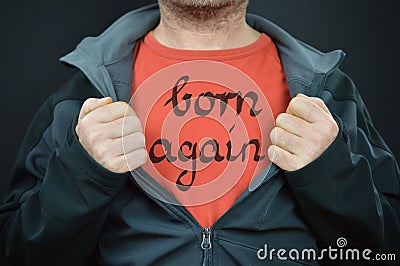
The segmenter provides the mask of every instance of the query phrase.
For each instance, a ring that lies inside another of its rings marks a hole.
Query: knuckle
[[[85,102],[93,101],[97,101],[99,99],[94,97],[90,97],[88,98],[87,98]]]
[[[123,151],[126,146],[127,144],[128,146],[126,139],[124,138],[114,138],[116,139],[111,139],[109,140],[110,144],[110,146],[112,146],[114,148],[122,147],[122,149]]]
[[[86,116],[84,118],[79,121],[78,126],[85,131],[88,131],[89,129],[94,127],[94,123],[91,119]]]
[[[284,141],[284,138],[282,130],[278,127],[276,127],[272,129],[270,135],[271,142],[274,144],[281,143]]]
[[[315,144],[311,146],[310,150],[312,150],[312,151],[321,149],[321,147],[325,146],[326,141],[327,143],[327,139],[324,135],[318,134],[314,134],[313,140],[313,144]]]
[[[332,119],[328,125],[328,129],[331,134],[336,133],[340,130],[339,129],[338,125],[334,119]]]
[[[132,115],[136,116],[136,113],[130,105],[127,105],[127,107],[126,112]]]
[[[124,155],[128,153],[131,149],[131,147],[132,145],[130,140],[126,138],[120,138],[122,139],[117,139],[113,140],[115,144],[113,145],[120,145],[122,146],[122,150]]]
[[[121,159],[116,160],[115,164],[115,168],[114,172],[123,173],[129,171],[129,168],[125,157],[124,157]]]
[[[119,102],[115,102],[115,108],[119,110],[119,112],[125,115],[130,114],[132,114],[133,110],[131,106],[127,103],[122,101],[117,101]]]
[[[145,148],[145,137],[143,133],[138,133],[137,136],[137,144],[140,146],[138,147]]]
[[[135,115],[136,116],[131,116],[131,120],[133,129],[137,131],[142,131],[142,128],[141,123],[138,117]]]
[[[317,102],[322,105],[325,106],[325,103],[321,98],[317,97],[311,97],[313,101]]]
[[[325,148],[324,149],[325,145],[324,143],[312,144],[314,143],[309,143],[306,151],[304,154],[304,160],[306,164],[307,164],[313,161],[318,158],[321,153]]]
[[[278,128],[276,130],[275,139],[276,143],[279,143],[285,146],[286,146],[288,142],[289,142],[288,137],[282,129]]]
[[[279,137],[277,139],[277,144],[278,142],[280,146],[285,147],[287,148],[288,146],[289,141],[287,139],[284,135],[279,135]]]
[[[126,108],[126,111],[129,107],[130,108],[129,104],[123,101],[119,101],[115,102],[116,104],[125,110]]]
[[[296,160],[292,162],[291,167],[291,171],[295,171],[300,169],[304,167],[306,164],[307,166],[307,163],[303,161],[297,160]]]
[[[121,163],[120,164],[119,160],[115,159],[113,160],[107,160],[109,161],[105,162],[104,167],[113,172],[117,173],[121,173],[121,168],[122,170]]]
[[[326,104],[322,99],[318,98],[319,105],[323,107],[323,110],[321,111],[327,112],[325,111],[326,109],[329,113],[329,109]]]
[[[114,164],[110,161],[112,160],[106,160],[108,161],[100,162],[99,162],[102,166],[111,171],[114,171]]]
[[[138,165],[143,165],[147,160],[147,151],[144,149],[138,149],[137,152],[137,162],[140,164]]]
[[[147,154],[145,150],[143,149],[137,149],[139,150],[135,150],[134,154],[131,155],[133,159],[129,161],[127,161],[127,165],[129,169],[130,170],[134,170],[139,167],[145,164],[147,160]]]
[[[325,148],[325,147],[319,150],[313,150],[313,152],[312,152],[310,157],[309,158],[308,163],[312,162],[313,161],[319,157]]]
[[[107,106],[106,105],[104,109],[101,109],[105,112],[111,113],[116,116],[121,117],[123,117],[125,114],[125,109],[121,102],[115,102],[111,104]]]
[[[120,157],[117,158],[119,159],[117,159],[115,164],[116,166],[117,171],[121,173],[123,172],[127,172],[129,169],[127,158],[124,156]]]
[[[282,152],[281,152],[276,149],[275,152],[273,160],[274,162],[275,163],[279,165],[281,165],[285,162],[285,158]]]
[[[282,125],[286,123],[287,123],[288,119],[288,118],[286,113],[282,113],[278,115],[276,119],[276,124],[277,126]]]
[[[82,106],[82,108],[87,106],[85,105],[88,105],[92,103],[93,101],[97,101],[97,99],[95,98],[87,98],[84,102]]]
[[[302,159],[304,165],[309,163],[313,161],[313,160],[317,158],[317,151],[315,149],[311,148],[310,148],[304,153],[303,157],[303,161]]]
[[[281,149],[277,148],[276,150],[275,148],[275,156],[277,161],[280,162],[284,163],[289,160],[288,159],[287,154]]]
[[[106,149],[102,146],[100,146],[95,149],[95,155],[96,159],[100,160],[101,161],[106,161],[104,160],[107,154]]]
[[[114,121],[110,123],[109,124],[110,128],[111,126],[111,130],[119,130],[123,132],[123,131],[127,129],[127,124],[124,118],[120,118],[120,119]]]
[[[297,107],[301,105],[302,105],[302,104],[304,100],[303,98],[299,97],[296,97],[292,98],[292,99],[289,104],[293,107]]]
[[[300,98],[299,97],[296,97],[292,98],[289,104],[292,105],[296,105],[298,102]]]
[[[312,136],[314,144],[318,146],[322,144],[324,142],[324,138],[323,135],[322,135],[318,132],[317,132],[312,135]]]
[[[120,126],[124,131],[131,132],[137,132],[137,131],[141,132],[142,130],[141,123],[138,117],[136,116],[128,116],[122,119],[121,119],[119,127]]]
[[[276,152],[277,150],[275,145],[271,145],[268,149],[268,156],[271,161],[275,163],[277,163],[278,159],[277,152]]]
[[[81,128],[79,124],[80,123],[78,123],[75,128],[76,135],[79,137],[81,136]]]
[[[276,131],[277,127],[274,127],[270,132],[270,138],[272,143],[275,144],[276,138]]]
[[[77,125],[77,127],[83,128],[87,128],[88,127],[88,123],[91,122],[85,117],[79,121]]]
[[[130,165],[131,169],[133,170],[141,166],[146,163],[147,159],[147,153],[145,149],[137,149],[139,150],[135,150],[133,157],[135,158],[132,161],[132,165]]]
[[[91,132],[86,134],[86,139],[89,144],[93,146],[95,146],[96,145],[99,138],[98,133],[94,132]]]

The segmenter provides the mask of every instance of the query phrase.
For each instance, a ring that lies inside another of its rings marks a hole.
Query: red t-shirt
[[[190,195],[191,189],[197,186],[206,185],[220,177],[237,179],[237,183],[226,191],[222,191],[218,197],[214,196],[203,203],[192,206],[183,204],[202,227],[210,227],[230,208],[249,185],[252,179],[270,164],[267,155],[267,149],[270,144],[268,136],[277,115],[285,111],[290,100],[288,88],[276,46],[268,36],[263,33],[256,42],[244,47],[222,50],[180,50],[167,47],[159,43],[150,32],[135,46],[133,76],[133,95],[152,76],[169,67],[185,62],[200,60],[223,63],[244,73],[243,78],[247,75],[260,88],[251,94],[238,87],[232,88],[206,80],[197,80],[190,82],[190,77],[170,72],[177,84],[168,83],[164,92],[151,104],[151,112],[145,117],[139,117],[144,127],[146,146],[151,158],[146,163],[148,167],[153,166],[164,179],[180,185],[180,190],[167,189],[181,202],[186,202],[187,197],[195,197]],[[191,110],[191,116],[176,126],[176,139],[162,143],[161,138],[165,141],[163,129],[169,121],[178,121]],[[184,170],[177,163],[180,159],[184,163],[191,162],[193,168]],[[247,142],[243,143],[235,143],[237,136],[246,135]],[[238,78],[232,74],[217,73],[225,79]],[[149,105],[149,101],[142,101],[138,99],[135,104],[137,109],[142,104]],[[173,89],[175,84],[175,99],[179,101],[178,106],[173,104]],[[262,113],[264,116],[269,113],[271,119],[260,119]],[[236,116],[231,116],[230,120],[226,118],[229,112],[234,112]],[[235,164],[242,164],[242,168],[229,167]],[[153,88],[145,88],[150,91],[141,95],[150,95]],[[215,115],[210,114],[209,109],[216,109]],[[231,120],[240,121],[229,124]],[[240,132],[244,128],[246,134]],[[239,131],[235,136],[234,131]]]

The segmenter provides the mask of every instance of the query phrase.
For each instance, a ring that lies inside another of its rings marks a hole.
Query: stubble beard
[[[186,22],[190,21],[194,24],[198,23],[203,24],[209,22],[214,22],[218,24],[217,22],[221,22],[229,20],[233,20],[242,16],[246,9],[249,0],[159,0],[160,8],[165,10],[163,12],[174,13],[175,18],[185,20]],[[207,26],[212,26],[212,23]]]

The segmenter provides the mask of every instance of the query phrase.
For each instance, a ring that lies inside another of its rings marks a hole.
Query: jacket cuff
[[[348,132],[339,117],[334,117],[338,125],[339,129],[338,134],[336,138],[326,150],[316,159],[304,167],[294,171],[285,171],[286,176],[288,181],[292,188],[297,188],[304,187],[320,180],[327,175],[332,175],[332,171],[335,169],[340,168],[346,158],[349,157],[350,150],[348,146],[348,141],[349,139]]]
[[[106,187],[113,188],[118,188],[122,187],[125,183],[130,174],[129,172],[123,173],[116,173],[109,170],[104,167],[97,162],[91,157],[80,143],[76,134],[75,129],[76,122],[74,121],[71,125],[68,131],[67,142],[67,148],[76,165],[90,178],[94,181],[99,183]]]

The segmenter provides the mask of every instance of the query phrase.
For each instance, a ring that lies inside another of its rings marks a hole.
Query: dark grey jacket
[[[136,41],[156,26],[159,20],[158,6],[153,5],[129,13],[121,18],[99,37],[87,38],[71,53],[60,60],[80,70],[69,82],[47,100],[36,115],[28,132],[16,162],[7,198],[0,208],[0,265],[256,265],[291,265],[324,263],[331,266],[332,261],[296,260],[280,260],[275,256],[262,261],[257,256],[265,255],[263,249],[267,243],[268,248],[309,249],[337,248],[337,238],[347,238],[347,248],[371,249],[375,253],[395,253],[400,261],[400,201],[399,168],[391,152],[375,129],[366,108],[353,83],[338,67],[345,56],[342,51],[322,53],[297,40],[267,20],[254,15],[247,15],[248,23],[257,30],[268,34],[277,45],[292,97],[300,92],[308,95],[322,98],[336,118],[340,127],[339,136],[320,157],[305,167],[295,172],[285,172],[274,165],[261,176],[263,184],[254,191],[246,191],[229,211],[217,221],[210,231],[203,229],[183,207],[167,204],[148,196],[137,184],[130,174],[114,174],[96,163],[83,149],[74,132],[75,121],[84,100],[89,97],[111,96],[115,100],[128,101],[131,93],[132,53]],[[133,174],[140,179],[151,179],[139,168]],[[336,261],[335,264],[349,265],[350,261]]]

